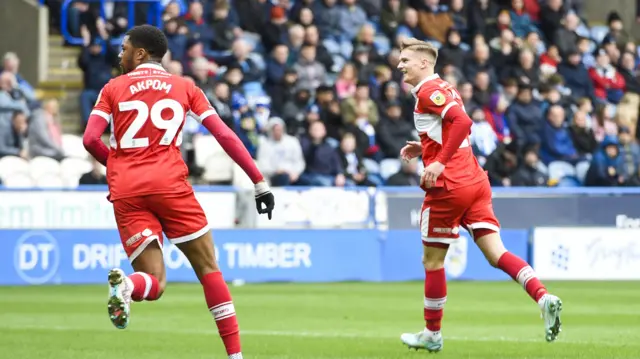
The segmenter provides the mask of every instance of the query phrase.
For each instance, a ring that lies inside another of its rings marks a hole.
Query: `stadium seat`
[[[88,153],[84,147],[82,138],[79,136],[71,134],[63,134],[62,139],[62,145],[64,153],[67,157],[86,159],[88,157]]]
[[[568,162],[560,161],[554,161],[548,164],[548,169],[549,179],[553,181],[558,181],[565,177],[576,177],[576,168]]]
[[[17,174],[24,174],[28,175],[30,173],[29,166],[29,162],[20,157],[12,156],[6,156],[1,158],[0,159],[0,178],[4,180],[8,177]]]
[[[203,179],[208,182],[228,182],[232,181],[233,177],[233,167],[234,163],[232,159],[225,153],[219,154],[213,154],[208,157],[205,162],[204,166],[204,170]]]
[[[72,175],[79,177],[79,176],[92,170],[92,164],[88,160],[77,158],[67,158],[61,162],[61,172],[63,176]]]
[[[30,168],[30,174],[33,179],[37,179],[46,174],[52,174],[59,175],[61,171],[61,167],[59,162],[53,159],[48,157],[39,156],[32,159],[29,164]]]
[[[22,173],[16,173],[14,174],[2,179],[5,187],[10,188],[32,188],[34,184],[32,178],[28,174]]]
[[[609,30],[610,29],[606,26],[602,25],[597,25],[599,26],[593,26],[590,31],[591,38],[598,44],[602,43],[604,37],[608,34]]]
[[[248,56],[254,63],[258,69],[262,72],[266,70],[266,62],[263,56],[259,54],[254,52],[255,53],[250,53]]]
[[[368,173],[372,174],[376,174],[380,173],[380,165],[374,160],[366,158],[364,158],[363,161],[363,165]]]
[[[79,182],[80,176],[76,174],[72,173],[63,173],[62,175],[63,187],[66,188],[75,188],[79,186]]]
[[[576,176],[578,180],[580,183],[584,183],[585,178],[588,171],[591,165],[589,161],[585,161],[578,163],[576,166]]]
[[[386,180],[391,176],[399,171],[401,167],[401,164],[400,160],[396,159],[385,159],[381,161],[380,166],[380,174],[384,180]]]
[[[65,187],[62,179],[59,174],[46,173],[36,178],[35,183],[35,187],[42,188],[52,189],[56,188],[57,189]]]
[[[391,49],[391,43],[387,37],[383,35],[379,35],[375,37],[374,42],[376,46],[377,53],[382,56],[388,54]]]
[[[220,154],[226,154],[220,145],[215,138],[211,135],[201,135],[193,137],[193,144],[195,153],[195,157],[196,165],[200,167],[204,167],[208,159],[211,155]]]

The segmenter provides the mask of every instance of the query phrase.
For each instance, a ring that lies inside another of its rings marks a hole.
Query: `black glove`
[[[274,208],[275,204],[275,200],[274,196],[271,192],[269,186],[263,181],[255,185],[255,198],[257,210],[259,214],[267,214],[270,221],[272,217],[272,212]],[[265,208],[263,208],[263,203],[264,205]]]

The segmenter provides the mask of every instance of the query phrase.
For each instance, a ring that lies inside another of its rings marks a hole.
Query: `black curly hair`
[[[136,48],[142,48],[148,53],[152,61],[160,62],[168,50],[168,42],[164,33],[157,27],[150,25],[142,25],[140,26],[136,26],[130,29],[126,34],[129,38],[128,39],[132,46]]]

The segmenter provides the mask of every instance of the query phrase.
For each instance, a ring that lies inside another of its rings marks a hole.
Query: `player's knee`
[[[433,259],[435,258],[429,259],[423,258],[423,263],[425,270],[431,271],[439,269],[444,267],[444,259],[440,260],[441,259]]]
[[[193,267],[194,271],[199,279],[202,278],[207,275],[214,272],[219,272],[220,270],[217,264],[215,261],[211,263],[207,262],[203,262],[199,265]]]
[[[429,247],[425,247],[425,251],[422,258],[423,265],[426,270],[430,271],[439,269],[444,267],[444,264],[447,251],[447,248]]]
[[[481,230],[474,230],[474,238],[477,238],[476,243],[483,253],[489,264],[494,267],[498,267],[498,263],[503,254],[507,251],[498,233],[492,230],[486,229]]]

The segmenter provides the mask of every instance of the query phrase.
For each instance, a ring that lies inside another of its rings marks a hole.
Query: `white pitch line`
[[[399,339],[399,333],[397,336],[366,332],[358,333],[340,333],[304,331],[280,331],[258,330],[241,330],[241,335],[254,336],[295,337],[320,338],[336,338],[355,339],[359,338],[374,339]],[[16,325],[0,323],[0,329],[26,330],[31,329],[35,330],[56,331],[95,331],[104,332],[117,330],[107,326],[103,327],[84,327],[62,326],[28,325]],[[503,336],[485,337],[445,336],[445,340],[451,341],[482,342],[502,342],[525,343],[535,343],[546,344],[541,335],[540,339],[528,338],[506,337]],[[184,329],[164,329],[142,328],[141,327],[130,329],[131,332],[140,333],[166,333],[200,335],[218,335],[217,330],[212,330],[206,329],[202,330]],[[617,347],[624,346],[629,346],[638,347],[640,344],[628,343],[621,345],[604,341],[573,340],[560,338],[553,344],[562,344],[597,345]]]

